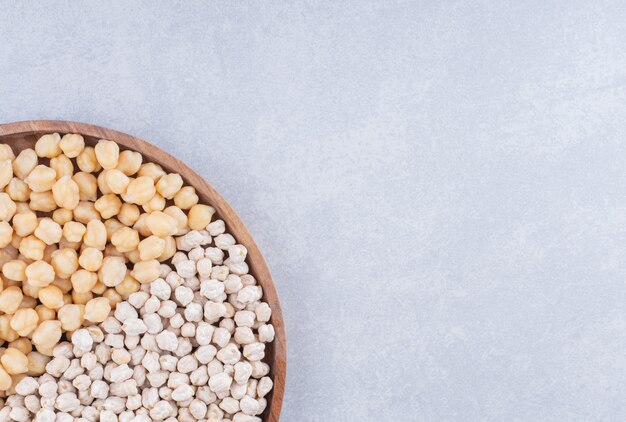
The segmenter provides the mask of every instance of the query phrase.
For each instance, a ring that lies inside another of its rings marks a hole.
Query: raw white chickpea
[[[6,144],[0,144],[0,160],[4,161],[5,160],[11,160],[11,161],[15,159],[15,155],[10,145]]]
[[[60,208],[55,210],[52,214],[52,219],[58,224],[62,226],[64,226],[67,222],[72,221],[73,217],[73,214],[71,210],[63,208]]]
[[[123,300],[120,294],[113,288],[109,288],[103,293],[102,297],[107,299],[111,308],[115,308],[117,304],[119,304]]]
[[[107,237],[106,228],[103,222],[99,220],[92,220],[87,223],[86,230],[83,240],[85,245],[97,248],[103,251],[106,245]]]
[[[104,222],[107,233],[107,240],[110,241],[114,233],[120,229],[126,227],[125,225],[124,225],[116,219],[111,218],[113,219],[109,219]]]
[[[124,201],[135,204],[142,205],[150,200],[156,194],[156,189],[154,185],[154,182],[151,178],[143,176],[145,177],[139,177],[131,181],[128,186],[126,192],[122,196]]]
[[[64,279],[69,279],[76,271],[78,269],[79,261],[77,253],[74,249],[68,248],[62,248],[53,252],[51,256],[51,264],[57,277]]]
[[[6,191],[12,200],[17,201],[24,202],[28,200],[31,192],[29,187],[24,181],[17,178],[18,177],[13,177],[6,188]]]
[[[39,305],[35,307],[35,311],[37,312],[39,319],[40,323],[41,322],[49,320],[55,320],[56,316],[56,312],[52,309],[48,308],[44,305]]]
[[[63,297],[64,293],[59,287],[52,285],[39,289],[38,298],[42,304],[46,307],[50,309],[56,310],[60,308],[64,305]],[[38,322],[38,316],[37,319]]]
[[[98,280],[108,287],[113,287],[121,283],[125,276],[127,271],[127,269],[124,258],[119,257],[108,256],[104,258],[102,266],[98,272]]]
[[[33,169],[34,169],[38,162],[38,158],[37,155],[33,149],[28,148],[21,151],[18,155],[13,162],[13,171],[16,176],[20,179],[24,180]]]
[[[158,260],[154,259],[147,261],[142,261],[135,263],[131,274],[136,280],[143,284],[152,282],[159,276],[159,272],[160,264]]]
[[[10,324],[11,318],[12,320],[12,315],[6,314],[0,316],[0,340],[4,340],[10,342],[16,340],[19,336],[16,331],[11,328]]]
[[[93,220],[100,220],[100,214],[96,209],[93,202],[87,201],[81,201],[77,207],[73,211],[75,221],[86,224]]]
[[[118,196],[114,194],[105,194],[96,201],[94,205],[96,209],[100,214],[102,218],[107,219],[117,215],[121,208],[122,203]]]
[[[5,161],[0,161],[0,189],[4,189],[9,184],[13,177],[12,161],[8,160],[3,160]]]
[[[121,252],[129,252],[134,250],[138,248],[139,242],[139,235],[137,231],[131,228],[127,227],[122,227],[113,234],[111,238],[111,243]]]
[[[105,175],[105,181],[107,185],[111,192],[117,194],[121,194],[125,193],[128,186],[130,182],[130,178],[121,171],[116,169],[112,169],[102,173],[106,174]]]
[[[19,336],[25,337],[29,335],[32,331],[36,329],[39,322],[39,317],[37,313],[34,309],[18,309],[14,315],[11,319],[10,324],[11,328],[18,333]]]
[[[161,177],[156,184],[156,189],[158,193],[162,196],[167,199],[172,199],[179,192],[183,185],[183,180],[180,175],[175,173],[171,173]]]
[[[119,285],[115,286],[116,292],[121,296],[123,300],[127,300],[130,294],[134,293],[140,290],[140,283],[136,280],[128,273],[127,274],[124,279]]]
[[[27,264],[24,260],[11,260],[2,265],[2,274],[7,278],[13,280],[22,282],[26,280],[26,274],[25,272]]]
[[[146,222],[148,216],[149,215],[145,213],[140,215],[136,222],[133,224],[132,228],[136,230],[141,234],[139,235],[146,237],[151,235],[152,234],[150,230],[148,228]]]
[[[176,224],[176,220],[172,217],[164,212],[159,211],[155,211],[150,213],[146,219],[146,224],[151,233],[155,235],[160,237],[164,237],[176,234],[177,230]]]
[[[13,234],[13,229],[9,223],[5,221],[1,221],[0,224],[0,248],[3,248],[10,244],[12,240]]]
[[[21,289],[16,286],[12,286],[7,288],[0,292],[0,311],[10,315],[15,313],[19,307],[23,298],[23,294]]]
[[[62,335],[61,326],[61,322],[56,320],[45,320],[39,324],[39,325],[33,332],[31,341],[39,350],[39,346],[46,346],[55,345],[60,339]]]
[[[85,172],[79,172],[72,175],[72,180],[78,185],[79,189],[79,193],[80,201],[94,201],[97,197],[97,180],[95,176],[89,173]]]
[[[65,223],[63,227],[63,237],[70,242],[80,242],[82,239],[86,231],[86,227],[81,223],[74,221],[70,221]]]
[[[44,256],[44,252],[46,245],[45,243],[33,235],[30,235],[21,239],[19,246],[19,251],[22,255],[28,259],[35,260],[41,260]]]
[[[60,225],[50,218],[45,217],[40,220],[37,228],[34,232],[34,235],[48,245],[52,245],[58,243],[62,236],[62,229]]]
[[[173,257],[177,250],[176,243],[174,237],[170,236],[164,238],[165,244],[164,250],[163,252],[157,259],[162,262],[167,260]]]
[[[69,303],[64,305],[58,310],[57,315],[59,321],[60,321],[62,330],[67,331],[72,331],[76,330],[81,327],[82,323],[84,322],[86,310],[85,305]]]
[[[95,323],[99,323],[105,320],[108,316],[111,310],[111,306],[109,300],[105,297],[100,297],[90,300],[85,306],[85,312],[84,316],[85,320]]]
[[[80,170],[87,173],[93,173],[97,172],[101,170],[101,166],[97,160],[94,148],[90,147],[85,147],[81,153],[76,157],[76,162]]]
[[[151,235],[139,243],[138,247],[140,259],[143,261],[147,261],[149,260],[156,259],[163,253],[165,249],[165,245],[166,241],[162,238],[154,235]]]
[[[60,146],[61,136],[57,133],[43,135],[36,143],[35,146],[35,150],[36,154],[40,157],[47,158],[52,158],[61,155],[62,151]]]
[[[91,272],[84,269],[80,269],[75,272],[70,278],[72,286],[74,290],[80,293],[84,293],[90,291],[96,284],[98,280],[97,274],[95,272]]]
[[[51,190],[53,185],[56,180],[56,172],[51,168],[44,165],[37,165],[29,174],[24,180],[33,192],[45,192]]]
[[[76,304],[84,305],[93,298],[93,294],[91,291],[82,293],[76,292],[78,291],[73,290],[71,293],[73,303]]]
[[[174,197],[174,204],[179,208],[183,210],[188,210],[199,202],[199,198],[194,188],[190,186],[185,186],[187,187],[182,187]]]
[[[81,135],[77,134],[65,134],[61,139],[60,143],[60,147],[62,151],[67,157],[72,158],[76,158],[83,150],[85,146],[84,139]]]
[[[9,344],[9,348],[14,348],[19,350],[26,355],[33,351],[33,347],[29,339],[25,338],[21,338],[14,341]]]
[[[51,191],[44,192],[31,192],[29,196],[29,205],[32,211],[50,212],[54,211],[57,207],[55,200]]]
[[[97,159],[101,166],[105,169],[112,169],[116,167],[118,163],[119,155],[119,147],[117,143],[112,141],[104,140],[99,140],[95,148],[95,154]]]
[[[61,177],[58,181],[56,181],[52,187],[52,192],[55,203],[60,207],[65,209],[72,210],[78,206],[80,199],[80,193],[78,184],[68,175],[66,175]]]
[[[15,203],[9,196],[7,193],[2,192],[0,195],[0,221],[10,221],[14,214],[16,213],[17,207]]]
[[[166,201],[160,194],[156,193],[149,201],[142,205],[143,210],[147,213],[151,213],[153,211],[161,211],[165,208],[166,202]]]
[[[64,176],[72,176],[74,172],[74,167],[72,162],[66,155],[60,155],[50,160],[50,166],[56,173],[56,178],[59,179]]]
[[[131,176],[137,173],[140,168],[142,164],[143,159],[140,153],[128,150],[125,150],[120,153],[118,161],[117,169],[123,172],[126,176]]]
[[[0,358],[2,365],[8,374],[13,375],[25,373],[28,371],[28,360],[25,354],[19,350],[15,348],[8,348]]]
[[[103,257],[103,253],[99,249],[92,247],[87,247],[82,250],[80,256],[78,260],[80,266],[86,270],[94,273],[99,270],[102,265]]]
[[[155,163],[146,163],[141,165],[140,169],[138,171],[138,176],[143,177],[148,177],[152,179],[156,183],[160,178],[166,174],[166,173],[161,166]]]
[[[140,215],[140,211],[138,206],[134,204],[123,203],[117,215],[118,220],[123,224],[127,226],[131,226],[135,224]]]
[[[35,261],[27,266],[25,271],[26,277],[28,282],[34,286],[39,287],[44,287],[50,285],[54,281],[55,277],[55,273],[53,267],[45,261]]]

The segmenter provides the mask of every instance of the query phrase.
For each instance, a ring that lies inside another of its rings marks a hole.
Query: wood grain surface
[[[286,367],[286,343],[284,323],[280,303],[270,271],[253,238],[237,214],[219,193],[207,182],[183,163],[150,143],[126,134],[109,129],[88,124],[63,121],[27,121],[0,125],[0,143],[9,143],[16,153],[25,148],[33,147],[37,139],[43,134],[57,132],[61,134],[76,133],[83,136],[87,145],[95,145],[99,139],[108,139],[118,143],[121,150],[128,149],[140,152],[146,161],[157,163],[169,172],[177,172],[183,177],[185,184],[193,186],[196,190],[201,202],[213,206],[216,210],[219,217],[225,221],[228,231],[242,244],[248,249],[248,262],[251,273],[263,288],[265,301],[269,304],[272,310],[271,322],[275,328],[276,336],[274,342],[267,347],[265,360],[271,367],[270,375],[274,383],[273,391],[267,396],[267,408],[263,415],[263,420],[271,422],[279,421],[285,387]]]

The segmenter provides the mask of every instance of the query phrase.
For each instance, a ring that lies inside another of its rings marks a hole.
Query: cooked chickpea
[[[102,266],[98,272],[98,280],[108,287],[113,287],[121,283],[125,276],[127,271],[127,269],[124,258],[119,257],[108,256],[104,258]]]
[[[121,194],[125,193],[128,186],[130,182],[130,178],[121,171],[116,169],[106,170],[105,177],[105,181],[107,185],[111,192],[117,194]]]
[[[140,168],[142,164],[143,158],[140,153],[134,151],[126,150],[120,153],[118,161],[117,169],[123,172],[126,176],[131,176],[137,173]]]
[[[112,141],[104,140],[100,140],[95,147],[95,151],[96,157],[100,165],[105,169],[112,169],[116,167],[118,163],[119,155],[119,147],[117,143]]]
[[[83,269],[79,269],[73,274],[70,279],[74,290],[80,293],[84,293],[90,291],[96,284],[98,280],[98,276],[95,272],[91,272]]]
[[[211,221],[212,217],[215,213],[215,209],[211,206],[200,204],[196,204],[189,210],[188,219],[188,223],[189,227],[193,230],[204,230]]]
[[[19,336],[25,337],[29,335],[37,326],[39,322],[39,317],[34,309],[18,309],[11,319],[10,324],[11,328],[16,331]]]
[[[64,305],[63,297],[64,293],[59,287],[52,285],[39,289],[38,298],[42,304],[46,307],[50,309],[56,310],[60,308]]]
[[[21,239],[19,246],[19,252],[25,257],[29,259],[36,260],[41,260],[44,256],[44,252],[46,245],[45,243],[33,235],[30,235]]]
[[[28,175],[36,166],[38,162],[38,158],[37,155],[33,149],[28,148],[21,151],[18,155],[13,162],[13,171],[16,176],[21,179],[25,179]]]
[[[79,172],[72,175],[72,180],[78,185],[79,189],[79,196],[81,201],[93,201],[97,199],[97,180],[95,176],[89,173],[85,172]]]
[[[62,226],[73,219],[73,214],[71,210],[63,208],[60,208],[55,210],[52,214],[52,219],[58,224]]]
[[[111,308],[115,308],[117,304],[121,302],[123,300],[120,294],[113,288],[109,288],[104,292],[102,297],[106,298],[109,302]]]
[[[142,205],[150,200],[155,195],[156,191],[153,180],[148,177],[138,177],[130,182],[125,193],[121,197],[127,202]]]
[[[175,237],[169,236],[165,238],[164,237],[165,245],[163,253],[157,258],[157,259],[162,262],[167,260],[173,257],[177,250],[176,242],[174,238]]]
[[[59,179],[64,176],[72,176],[74,172],[74,167],[72,162],[66,155],[60,155],[50,160],[50,166],[56,173],[56,178]]]
[[[72,210],[78,206],[80,199],[80,193],[78,184],[68,175],[66,175],[61,177],[58,181],[56,181],[52,187],[52,192],[55,203],[60,207],[65,209]]]
[[[100,297],[90,300],[85,306],[85,312],[84,316],[85,320],[95,323],[99,323],[104,321],[108,316],[111,310],[111,306],[109,300],[105,297]]]
[[[41,288],[30,282],[30,281],[27,280],[22,283],[21,287],[23,294],[27,297],[37,298],[38,297],[38,293]],[[22,307],[21,303],[19,307]]]
[[[72,284],[70,279],[66,279],[56,278],[54,282],[51,285],[58,287],[63,293],[64,294],[68,293],[72,288]]]
[[[37,165],[24,180],[33,192],[45,192],[51,190],[53,185],[56,180],[56,172],[51,168],[44,165]]]
[[[103,253],[99,249],[92,247],[87,247],[82,250],[78,261],[81,267],[90,272],[95,272],[99,270],[102,264],[103,258]]]
[[[28,371],[28,360],[25,354],[19,350],[15,348],[8,348],[0,358],[2,365],[8,374],[13,375],[25,373]]]
[[[123,224],[127,226],[131,226],[135,224],[140,215],[139,207],[134,204],[123,203],[117,215],[117,219]]]
[[[53,310],[49,308],[44,305],[39,305],[35,307],[35,311],[37,312],[39,319],[41,322],[49,320],[54,320],[56,317],[56,312]]]
[[[61,324],[61,328],[65,331],[73,331],[80,328],[85,318],[85,305],[68,303],[64,305],[58,310],[57,315],[58,319]]]
[[[93,202],[87,201],[81,201],[77,207],[73,211],[75,220],[81,223],[86,224],[93,220],[100,220],[100,214],[96,209]]]
[[[6,144],[0,144],[0,160],[4,161],[5,160],[11,160],[11,161],[15,159],[15,155],[10,145]]]
[[[106,226],[99,220],[92,220],[87,223],[86,230],[83,240],[86,246],[94,247],[101,250],[105,248],[107,239]]]
[[[85,147],[81,153],[76,157],[76,162],[80,170],[87,173],[92,173],[100,171],[101,167],[96,157],[95,151],[93,147]]]
[[[14,348],[19,350],[26,355],[28,355],[33,349],[32,345],[29,339],[27,338],[21,338],[9,343],[9,348]]]
[[[159,211],[155,211],[150,213],[146,219],[146,224],[151,233],[155,235],[160,237],[164,237],[176,234],[177,230],[176,224],[176,220],[172,217],[164,212]]]
[[[160,264],[158,260],[154,259],[155,260],[143,261],[135,263],[131,274],[136,280],[143,284],[152,282],[159,276],[159,272]]]
[[[50,360],[50,357],[41,354],[41,353],[33,351],[33,352],[28,353],[27,357],[28,359],[28,370],[27,374],[30,376],[39,376],[45,373],[45,368],[47,364]]]
[[[13,234],[13,229],[9,223],[5,221],[0,221],[0,248],[3,248],[10,244],[12,240]]]
[[[113,234],[111,238],[111,243],[121,252],[128,252],[134,250],[138,247],[139,243],[139,235],[137,231],[131,228],[127,227],[122,227]]]
[[[166,175],[166,173],[161,166],[155,163],[146,163],[142,164],[138,172],[138,176],[143,177],[148,177],[152,179],[156,183],[162,176]]]
[[[104,284],[98,281],[94,287],[90,290],[95,294],[98,295],[102,295],[107,288]]]
[[[104,222],[107,233],[107,240],[110,241],[114,233],[120,229],[125,227],[127,227],[116,219],[112,218],[110,219],[109,219]]]
[[[62,335],[61,326],[61,322],[56,320],[43,320],[35,330],[32,335],[32,343],[39,348],[39,346],[46,346],[55,345],[60,339]]]
[[[23,294],[21,289],[16,286],[12,286],[3,290],[0,294],[0,310],[6,314],[14,314],[19,307],[23,298]]]
[[[26,262],[22,260],[11,260],[2,265],[2,274],[6,277],[12,280],[19,281],[26,281],[26,275],[25,271],[27,266]]]
[[[165,207],[166,201],[160,194],[156,193],[150,200],[142,205],[142,207],[146,213],[150,213],[153,211],[162,211]]]
[[[55,200],[51,191],[44,192],[31,192],[29,198],[29,205],[32,211],[50,212],[54,211],[57,207]]]
[[[20,305],[20,309],[24,309],[28,308],[32,309],[37,305],[37,301],[36,298],[25,295]]]
[[[69,279],[72,274],[78,269],[79,262],[77,253],[74,249],[68,248],[62,248],[53,252],[51,256],[51,264],[57,276],[62,279]]]
[[[134,293],[140,290],[140,283],[136,280],[128,273],[127,273],[123,281],[119,285],[115,286],[115,291],[121,296],[123,300],[127,300],[130,294]]]
[[[102,195],[107,195],[112,193],[106,181],[106,175],[109,170],[103,170],[97,177],[97,185],[99,190]]]
[[[9,184],[13,177],[12,161],[8,160],[3,160],[5,161],[0,161],[0,189],[4,189]]]
[[[5,368],[0,365],[0,390],[6,391],[6,390],[10,389],[11,386],[13,382],[11,377],[5,369]]]
[[[164,198],[168,199],[172,199],[179,192],[183,185],[183,180],[180,175],[175,173],[171,173],[161,177],[156,184],[156,189]]]
[[[71,242],[80,242],[82,239],[86,231],[86,227],[81,223],[74,221],[70,221],[65,223],[63,227],[63,237]]]
[[[16,177],[13,177],[6,188],[7,193],[13,201],[17,201],[24,202],[28,200],[31,192],[30,189],[26,183]]]
[[[27,266],[25,271],[27,280],[29,283],[37,287],[44,287],[49,285],[53,282],[55,278],[55,274],[54,269],[51,265],[44,261],[35,261]]]
[[[118,196],[114,194],[105,194],[98,199],[95,203],[94,206],[100,214],[102,218],[107,219],[112,217],[116,215],[121,210],[122,203]]]
[[[194,188],[190,186],[182,187],[174,197],[174,204],[179,208],[183,210],[188,210],[199,202],[199,198]]]
[[[162,238],[154,235],[152,235],[147,238],[142,240],[138,246],[139,254],[141,261],[146,261],[158,258],[165,250],[165,245],[166,241]]]
[[[52,245],[58,243],[62,236],[62,229],[60,225],[50,218],[45,217],[40,220],[37,228],[34,232],[34,235],[48,245]]]
[[[146,237],[151,235],[152,234],[150,230],[148,228],[146,223],[148,215],[149,214],[143,213],[145,214],[141,214],[135,223],[132,227],[133,229],[137,230],[140,234],[142,236]]]
[[[78,292],[74,290],[71,292],[72,302],[76,304],[85,305],[89,300],[93,299],[93,294],[91,291],[82,293]]]
[[[11,328],[10,324],[11,318],[12,320],[12,315],[6,314],[0,316],[0,340],[4,340],[8,342],[15,341],[19,336],[16,331]]]
[[[60,145],[61,136],[57,133],[43,135],[36,143],[35,146],[35,150],[36,154],[40,157],[47,158],[52,158],[57,156],[62,153]]]
[[[7,193],[2,192],[0,195],[0,221],[10,221],[14,214],[16,213],[17,207],[15,203],[9,196]]]
[[[138,250],[134,250],[129,252],[124,253],[124,255],[130,262],[134,264],[140,261],[141,261],[140,256]]]
[[[81,135],[77,134],[67,134],[62,137],[60,143],[60,147],[62,151],[67,157],[72,158],[76,158],[83,150],[85,146],[84,139]]]

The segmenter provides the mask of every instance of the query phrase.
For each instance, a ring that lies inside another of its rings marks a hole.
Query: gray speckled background
[[[0,120],[5,121],[50,118],[84,121],[111,127],[150,140],[189,164],[224,194],[246,222],[266,256],[281,294],[288,332],[289,366],[283,421],[617,421],[626,419],[626,47],[626,10],[623,2],[587,1],[526,2],[489,0],[473,2],[294,2],[75,2],[0,2]]]

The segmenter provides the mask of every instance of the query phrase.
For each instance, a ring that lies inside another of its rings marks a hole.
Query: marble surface
[[[626,141],[626,9],[621,1],[485,1],[469,2],[199,2],[0,2],[0,118],[4,122],[45,118],[83,121],[108,126],[149,140],[188,163],[224,194],[246,222],[270,264],[282,299],[288,332],[289,366],[283,421],[617,421],[626,418]]]

